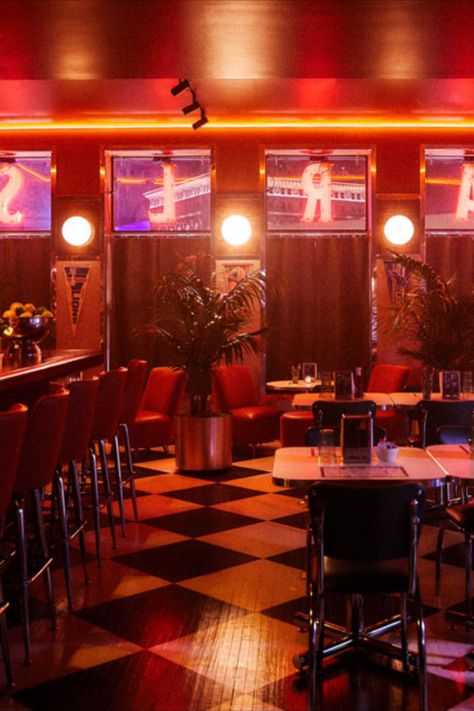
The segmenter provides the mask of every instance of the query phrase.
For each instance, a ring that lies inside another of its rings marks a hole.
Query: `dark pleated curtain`
[[[192,255],[209,254],[209,238],[203,237],[163,238],[165,237],[118,238],[112,242],[112,304],[111,327],[111,366],[126,365],[131,358],[142,358],[149,361],[151,366],[169,364],[169,357],[164,346],[153,336],[145,332],[144,325],[153,321],[156,317],[155,306],[154,286],[159,275],[170,270],[181,260]]]
[[[31,302],[37,306],[44,305],[49,308],[53,307],[51,300],[51,245],[49,237],[14,237],[0,237],[0,308],[2,312],[14,301]]]
[[[446,279],[456,274],[456,284],[460,293],[470,293],[473,288],[474,266],[474,237],[468,233],[464,235],[427,235],[426,242],[426,261],[432,266]]]
[[[369,294],[369,260],[368,239],[364,236],[328,236],[311,238],[297,237],[268,237],[266,248],[267,275],[270,289],[267,308],[268,329],[266,356],[267,380],[288,378],[291,364],[315,360],[319,370],[352,369],[359,365],[367,369],[369,364],[370,301]]]

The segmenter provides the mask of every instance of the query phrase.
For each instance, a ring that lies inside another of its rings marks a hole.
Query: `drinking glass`
[[[462,374],[462,393],[467,394],[474,392],[473,385],[473,376],[472,371],[468,370],[464,370]]]
[[[327,371],[322,371],[320,374],[321,384],[320,391],[322,392],[329,393],[333,391],[333,384],[332,373]]]
[[[319,449],[319,461],[321,465],[326,464],[336,464],[335,433],[333,428],[325,428],[320,430]]]
[[[317,364],[313,362],[303,362],[303,370],[302,374],[303,378],[307,384],[314,384],[316,380],[317,374]]]
[[[291,371],[291,382],[294,383],[298,383],[300,375],[300,365],[293,365],[295,366],[291,366],[290,373]]]

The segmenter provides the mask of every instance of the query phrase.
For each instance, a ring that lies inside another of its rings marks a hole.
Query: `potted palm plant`
[[[211,470],[228,468],[232,460],[231,415],[213,412],[210,401],[213,369],[221,362],[229,365],[235,362],[241,362],[246,352],[259,352],[258,337],[264,329],[246,331],[257,304],[262,303],[265,293],[265,277],[261,271],[251,272],[228,292],[221,292],[206,285],[206,281],[193,270],[181,265],[180,269],[165,274],[159,279],[156,288],[158,314],[151,330],[167,343],[173,367],[183,369],[186,374],[187,412],[177,415],[176,428],[176,456],[178,470]]]
[[[406,255],[394,254],[393,263],[403,268],[397,304],[392,308],[389,320],[389,328],[400,340],[399,352],[422,362],[425,367],[425,375],[428,380],[435,370],[471,370],[474,366],[474,293],[457,294],[454,277],[447,280],[440,275],[427,263]]]

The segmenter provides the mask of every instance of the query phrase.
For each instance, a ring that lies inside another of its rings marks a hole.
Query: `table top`
[[[426,451],[437,463],[445,472],[448,476],[465,479],[474,479],[474,456],[470,454],[469,444],[449,444],[445,445],[434,445],[427,447]]]
[[[403,407],[414,407],[422,398],[422,392],[405,392],[375,393],[369,392],[364,394],[362,399],[369,400],[373,400],[378,408]],[[335,400],[334,393],[324,393],[302,392],[294,395],[292,403],[295,408],[310,408],[315,401],[320,400]],[[459,400],[443,400],[440,393],[432,393],[431,400],[439,402],[447,402],[451,403],[474,400],[474,393],[461,394]],[[344,402],[344,400],[338,399],[337,402]]]
[[[328,465],[320,462],[318,447],[284,447],[276,450],[274,460],[272,476],[274,484],[285,487],[308,485],[314,482],[331,480],[344,481],[356,480],[401,481],[417,481],[427,483],[433,486],[441,485],[446,477],[446,472],[426,450],[409,447],[400,447],[396,462],[392,465],[387,465],[379,461],[374,447],[371,463],[345,464],[342,460],[340,449],[336,447],[336,464]]]
[[[296,382],[289,380],[270,381],[266,383],[266,391],[289,392],[297,393],[308,392],[321,385],[321,381],[319,379],[308,384],[303,380],[301,379]]]
[[[330,401],[339,403],[356,401],[356,399],[345,400],[340,398],[336,399],[333,393],[300,393],[295,395],[292,401],[293,408],[311,408],[314,402],[319,401]],[[362,400],[370,400],[374,401],[377,407],[382,408],[393,407],[393,401],[389,394],[385,393],[373,393],[369,392],[364,394]]]

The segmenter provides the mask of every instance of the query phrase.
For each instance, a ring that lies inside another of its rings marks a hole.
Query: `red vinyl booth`
[[[372,370],[367,388],[367,392],[381,393],[402,392],[409,381],[412,369],[408,366],[392,364],[376,364]],[[405,411],[392,408],[384,410],[378,410],[375,419],[375,424],[385,429],[389,440],[404,438],[407,434],[407,420]]]
[[[141,403],[133,421],[128,424],[130,440],[132,449],[148,448],[161,446],[166,450],[168,444],[172,443],[174,438],[173,427],[173,418],[181,404],[183,396],[185,383],[185,373],[181,370],[175,370],[169,367],[155,367],[150,372]]]
[[[218,366],[214,372],[214,388],[218,406],[222,411],[232,413],[233,423],[233,443],[238,445],[245,444],[253,445],[279,439],[279,430],[280,412],[274,407],[261,400],[251,369],[244,365],[234,365],[232,366]]]

